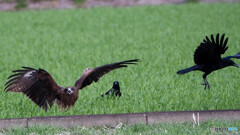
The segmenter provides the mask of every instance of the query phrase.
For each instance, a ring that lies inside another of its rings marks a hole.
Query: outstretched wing
[[[224,57],[224,59],[229,59],[233,58],[240,59],[240,52],[236,54],[236,55]]]
[[[203,40],[203,41],[198,47],[195,51],[194,56],[194,60],[195,64],[199,65],[211,62],[217,62],[221,60],[221,55],[225,53],[225,51],[229,48],[226,46],[229,38],[224,39],[225,34],[222,35],[220,41],[219,38],[219,32],[216,36],[216,42],[215,40],[212,34],[211,37],[211,41],[206,35],[206,39]]]
[[[84,71],[80,79],[78,79],[75,83],[74,89],[77,90],[81,89],[91,84],[93,81],[96,82],[105,74],[106,74],[111,71],[119,68],[126,67],[127,67],[128,64],[137,64],[136,62],[140,61],[137,59],[133,59],[135,60],[130,60],[114,63],[105,65],[98,67],[97,67],[93,69],[88,68],[85,70]]]
[[[27,67],[23,67],[23,69],[13,71],[14,74],[8,77],[8,81],[5,85],[5,89],[3,89],[7,92],[10,91],[17,92],[21,92],[28,96],[30,99],[40,107],[45,109],[47,112],[48,106],[48,105],[51,107],[55,100],[57,91],[59,87],[55,82],[49,73],[42,69],[37,70],[32,68]]]

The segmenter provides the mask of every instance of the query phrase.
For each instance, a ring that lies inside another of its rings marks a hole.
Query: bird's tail
[[[178,71],[177,74],[181,75],[192,71],[197,70],[197,66],[196,65],[185,69],[183,69]]]

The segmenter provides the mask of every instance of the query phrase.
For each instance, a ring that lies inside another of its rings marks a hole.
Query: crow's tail
[[[177,74],[181,75],[192,71],[197,70],[197,65],[184,69],[178,71]]]

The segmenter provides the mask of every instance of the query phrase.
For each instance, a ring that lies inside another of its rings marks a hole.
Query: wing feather
[[[59,87],[48,72],[42,69],[37,70],[29,67],[21,67],[24,69],[14,70],[13,73],[15,73],[11,75],[7,78],[10,79],[6,82],[4,91],[5,90],[6,92],[10,91],[15,92],[21,92],[28,96],[30,99],[40,107],[45,109],[47,112],[48,106],[48,105],[51,107],[55,99],[57,91]]]
[[[130,60],[114,63],[105,65],[97,67],[93,69],[88,68],[85,70],[84,71],[81,77],[75,82],[74,89],[77,90],[82,89],[87,86],[91,84],[93,81],[96,82],[104,75],[113,70],[124,67],[127,67],[128,64],[138,64],[136,63],[140,60],[138,59],[132,59],[134,60]]]
[[[216,40],[215,40],[213,35],[211,35],[211,40],[206,36],[207,37],[203,40],[195,51],[194,56],[194,60],[195,64],[199,65],[211,62],[217,62],[221,60],[221,55],[225,53],[225,51],[229,48],[225,45],[227,45],[228,38],[227,38],[224,40],[225,33],[224,35],[223,33],[219,42],[219,34],[216,35]]]
[[[8,77],[7,79],[9,79],[13,77],[21,75],[23,73],[18,73],[14,74]]]
[[[226,38],[226,40],[224,42],[223,47],[225,51],[223,53],[229,48],[227,47],[226,47],[228,40],[228,38]]]
[[[216,36],[216,44],[221,46],[221,44],[219,44],[219,32]]]

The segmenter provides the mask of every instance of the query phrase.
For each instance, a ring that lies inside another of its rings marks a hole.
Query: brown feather
[[[133,59],[135,60],[130,60],[114,63],[105,65],[98,67],[97,67],[93,69],[88,68],[85,70],[84,71],[81,77],[75,82],[74,89],[77,90],[81,89],[91,84],[93,81],[96,82],[104,75],[113,70],[124,67],[127,67],[127,64],[137,64],[136,62],[140,61],[137,59]]]
[[[26,95],[35,103],[40,107],[45,109],[46,111],[48,108],[48,106],[51,107],[56,97],[57,92],[59,89],[59,87],[55,82],[49,73],[42,69],[37,70],[32,68],[27,67],[23,67],[23,69],[12,71],[16,74],[14,74],[8,77],[9,81],[5,84],[5,91],[20,92],[24,93]]]

